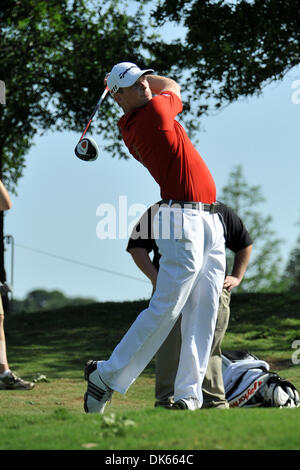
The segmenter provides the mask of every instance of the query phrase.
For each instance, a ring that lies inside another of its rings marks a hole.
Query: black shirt
[[[218,201],[216,209],[224,228],[225,244],[226,247],[235,253],[253,244],[253,242],[243,222],[237,214],[228,206]],[[159,261],[160,255],[152,233],[151,217],[153,217],[153,213],[151,213],[151,206],[142,216],[140,220],[136,225],[129,240],[126,250],[129,251],[133,248],[145,248],[149,253],[153,251],[153,263],[158,270],[159,266]],[[141,231],[141,224],[144,221],[143,227],[146,227],[146,234],[144,229],[142,236],[137,236]]]

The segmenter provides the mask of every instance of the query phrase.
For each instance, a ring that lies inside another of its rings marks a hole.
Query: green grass
[[[28,414],[22,418],[15,412],[11,413],[8,423],[1,417],[1,449],[28,450],[76,450],[80,449],[131,450],[144,449],[159,450],[163,449],[174,450],[240,450],[259,449],[276,450],[280,449],[291,450],[299,448],[300,435],[298,410],[286,409],[260,409],[206,410],[196,413],[188,412],[183,416],[181,411],[156,410],[150,407],[138,410],[125,411],[121,409],[114,414],[107,412],[104,416],[82,415],[63,407],[36,414]]]
[[[31,380],[38,374],[46,375],[48,382],[39,382],[32,391],[0,391],[1,402],[0,421],[0,450],[116,450],[166,449],[171,450],[277,450],[300,449],[300,409],[252,409],[202,410],[195,412],[172,411],[154,408],[154,359],[124,396],[116,392],[104,416],[86,415],[82,406],[86,383],[83,379],[84,362],[90,358],[101,359],[108,358],[110,353],[140,311],[148,304],[144,301],[135,302],[94,304],[77,307],[67,307],[56,311],[7,316],[5,325],[10,366],[18,375]],[[294,383],[300,391],[300,367],[291,363],[293,340],[300,340],[300,295],[274,294],[239,294],[232,297],[230,325],[223,344],[223,349],[246,349],[271,363],[271,368]]]

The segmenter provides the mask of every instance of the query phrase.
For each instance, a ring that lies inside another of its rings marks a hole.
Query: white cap
[[[123,62],[115,65],[112,69],[108,76],[107,81],[107,85],[109,89],[111,94],[113,94],[117,92],[119,88],[128,87],[132,86],[141,76],[147,73],[152,73],[155,71],[152,69],[141,70],[136,64],[129,62]]]

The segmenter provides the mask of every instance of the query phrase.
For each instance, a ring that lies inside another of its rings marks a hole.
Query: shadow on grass
[[[299,333],[300,321],[300,295],[287,293],[282,294],[274,293],[268,293],[264,294],[240,294],[232,296],[231,305],[231,314],[228,332],[238,336],[242,337],[246,348],[255,347],[256,354],[264,358],[265,353],[281,353],[285,351],[291,355],[293,341],[300,339]]]
[[[12,361],[22,367],[29,363],[33,364],[45,373],[49,373],[53,377],[82,377],[84,364],[89,359],[107,359],[114,348],[118,343],[140,312],[147,307],[149,301],[137,301],[133,302],[110,302],[68,307],[52,311],[13,315],[6,315],[5,326],[8,351]],[[248,349],[267,361],[266,354],[272,352],[277,355],[290,350],[293,340],[299,339],[300,320],[299,316],[300,304],[300,295],[280,294],[233,294],[231,302],[231,316],[228,333],[233,335],[233,344],[238,335],[241,339],[236,349]],[[155,362],[151,361],[144,373],[153,375]]]
[[[6,316],[5,327],[8,351],[14,362],[21,367],[29,362],[43,369],[44,373],[49,373],[53,377],[65,375],[73,376],[74,372],[82,375],[85,362],[89,359],[107,359],[114,348],[121,339],[137,316],[148,305],[147,300],[138,302],[110,303],[100,303],[81,306],[65,307],[59,310]],[[147,370],[153,369],[151,362]]]

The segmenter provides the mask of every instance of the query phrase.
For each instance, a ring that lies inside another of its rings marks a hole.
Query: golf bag
[[[285,379],[280,377],[277,373],[271,371],[268,363],[259,359],[254,355],[246,351],[223,351],[222,356],[222,371],[226,397],[230,407],[300,407],[299,394],[294,385]]]

